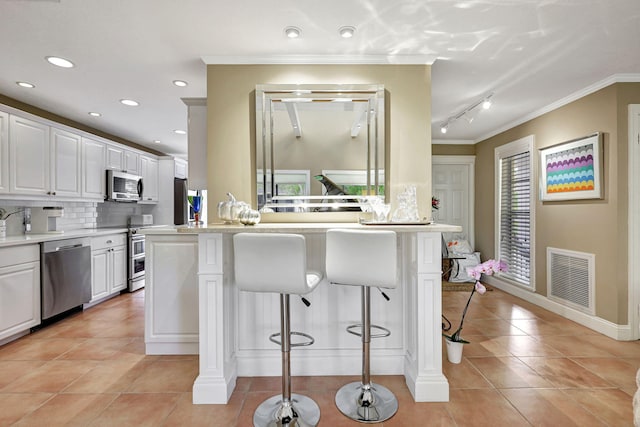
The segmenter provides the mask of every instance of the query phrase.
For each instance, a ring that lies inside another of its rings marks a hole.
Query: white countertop
[[[30,244],[38,244],[47,241],[59,240],[84,237],[91,237],[112,234],[125,233],[128,231],[127,227],[111,227],[107,228],[83,229],[72,230],[61,233],[31,234],[27,234],[12,236],[8,236],[4,238],[0,238],[0,247],[6,247]]]
[[[357,223],[262,223],[251,226],[247,226],[240,224],[209,223],[208,225],[196,227],[192,226],[182,226],[148,229],[144,230],[144,234],[150,235],[154,234],[181,233],[190,233],[194,234],[205,233],[227,233],[250,232],[274,232],[297,233],[324,233],[326,230],[336,228],[373,229],[381,229],[392,230],[398,232],[457,232],[461,231],[461,227],[456,225],[438,224],[421,225],[411,224],[404,225],[396,223],[379,223],[366,225]]]

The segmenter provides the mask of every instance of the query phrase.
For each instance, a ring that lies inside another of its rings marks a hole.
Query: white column
[[[234,309],[236,304],[229,271],[226,276],[222,265],[226,258],[231,261],[230,254],[223,253],[224,247],[231,248],[230,244],[224,244],[223,240],[225,236],[220,233],[200,233],[199,238],[199,339],[199,374],[194,383],[193,390],[193,404],[223,404],[227,403],[235,387],[237,375],[237,368],[234,350],[235,346],[235,320]]]
[[[442,303],[441,276],[441,232],[429,232],[427,233],[404,233],[403,267],[404,283],[408,288],[405,294],[406,304],[405,318],[407,323],[407,349],[405,359],[405,376],[408,388],[417,402],[449,401],[449,384],[442,371],[442,338],[441,325]]]

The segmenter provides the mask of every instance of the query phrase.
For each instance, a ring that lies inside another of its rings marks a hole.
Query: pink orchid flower
[[[480,281],[482,274],[489,275],[500,272],[505,272],[509,269],[507,265],[504,261],[491,259],[474,267],[466,269],[469,276],[475,278],[475,284],[464,308],[458,329],[450,335],[443,335],[451,341],[467,343],[469,342],[460,337],[466,313],[474,293],[476,292],[482,295],[486,292],[486,288]]]
[[[475,284],[475,291],[482,295],[483,294],[486,292],[486,288],[483,284],[478,281]]]

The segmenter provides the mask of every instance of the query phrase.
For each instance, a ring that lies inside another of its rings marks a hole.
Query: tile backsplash
[[[103,227],[126,227],[129,216],[133,215],[151,213],[153,205],[140,205],[133,203],[127,203],[105,202],[101,203],[93,202],[55,202],[8,200],[0,199],[0,205],[8,214],[14,212],[7,220],[7,236],[12,236],[24,234],[24,208],[32,208],[48,206],[65,208],[63,216],[57,219],[59,228],[63,231],[68,231],[80,229]]]

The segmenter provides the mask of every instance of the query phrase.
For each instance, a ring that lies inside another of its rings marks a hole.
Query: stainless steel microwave
[[[106,200],[122,202],[136,202],[142,199],[143,192],[143,181],[140,176],[113,170],[107,170],[107,191]]]

